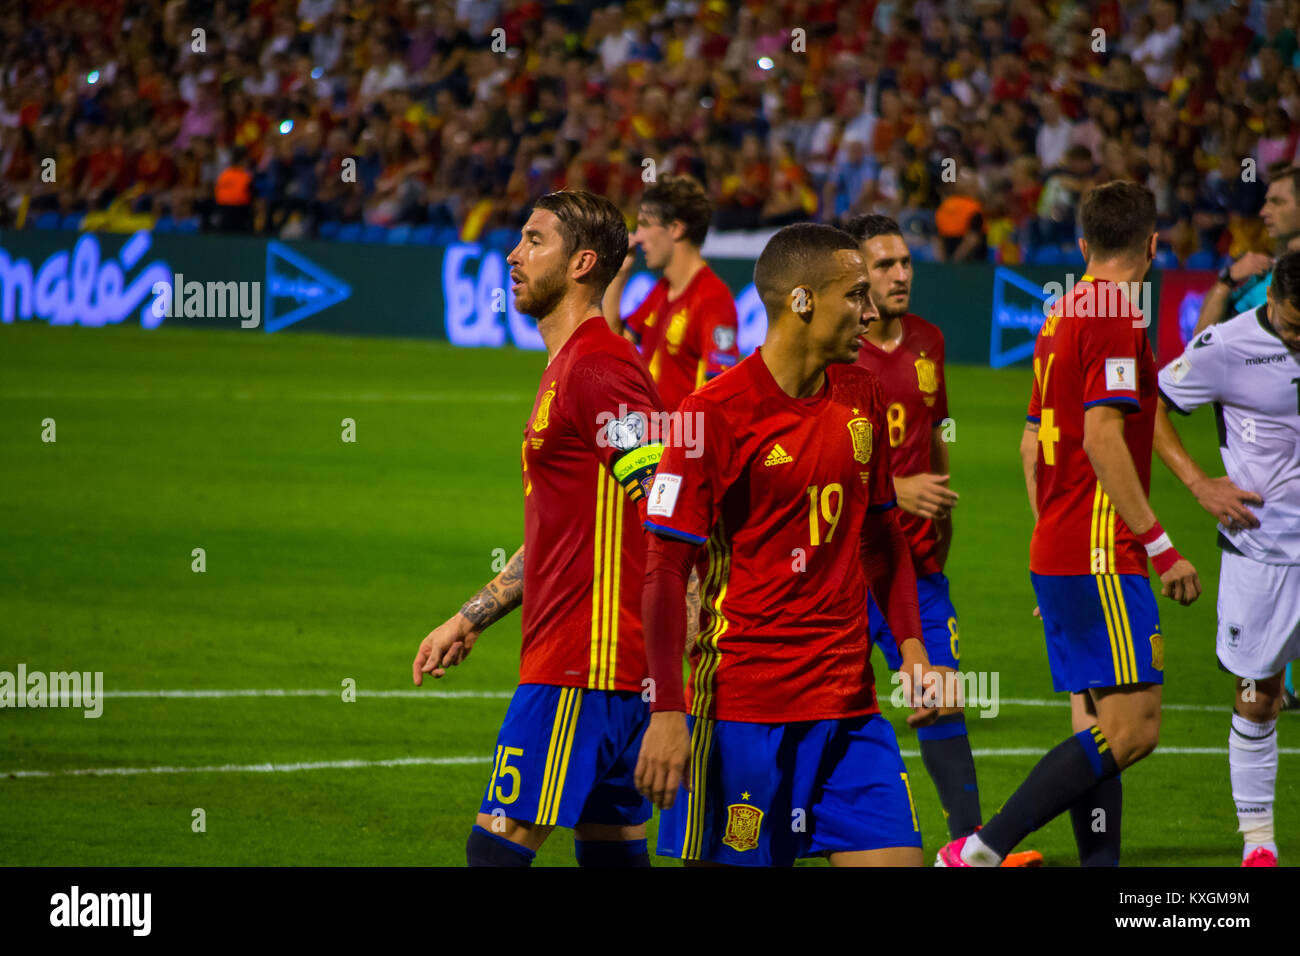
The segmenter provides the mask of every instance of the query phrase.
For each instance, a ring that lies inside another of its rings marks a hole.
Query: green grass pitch
[[[417,697],[374,695],[412,689],[409,666],[419,640],[492,575],[493,550],[513,551],[523,536],[518,442],[545,359],[534,352],[461,350],[426,342],[173,330],[55,328],[20,323],[0,330],[0,671],[103,671],[106,691],[315,689],[319,696],[109,697],[98,720],[71,709],[0,710],[0,859],[12,865],[463,864],[465,836],[487,780],[496,732],[517,676],[518,615],[488,631],[467,663]],[[1066,707],[1025,704],[1053,697],[1027,572],[1029,521],[1017,453],[1030,372],[956,367],[948,370],[957,438],[951,449],[954,487],[961,495],[949,572],[960,618],[964,667],[999,672],[1002,709],[995,719],[971,719],[984,810],[991,815],[1042,753],[1070,732]],[[1166,701],[1191,707],[1164,711],[1162,747],[1209,749],[1212,753],[1158,753],[1125,774],[1124,862],[1129,865],[1236,865],[1240,859],[1226,760],[1230,682],[1214,665],[1213,642],[1218,561],[1211,522],[1157,463],[1152,497],[1163,524],[1199,570],[1208,593],[1190,609],[1161,600],[1166,646]],[[1282,716],[1277,822],[1283,861],[1299,853],[1298,717]],[[899,713],[885,703],[907,757],[929,859],[947,834],[937,798]],[[1061,818],[1030,838],[1051,866],[1076,863],[1068,819]],[[1203,412],[1180,425],[1199,461],[1218,470],[1212,420]],[[573,865],[571,838],[561,830],[538,856],[539,865]],[[213,768],[201,772],[79,775],[60,772],[90,768]],[[346,762],[352,766],[260,772],[234,768]],[[206,572],[191,570],[194,548],[205,549]],[[42,442],[44,419],[54,419],[57,442]],[[354,419],[356,441],[342,441],[344,418]],[[886,701],[890,685],[877,656],[877,679]],[[347,679],[355,681],[357,701],[341,699]],[[193,813],[202,808],[207,830],[194,832]]]

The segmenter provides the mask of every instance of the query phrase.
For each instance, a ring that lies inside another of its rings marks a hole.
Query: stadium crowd
[[[554,189],[577,185],[608,195],[632,217],[647,168],[696,176],[715,202],[714,230],[769,228],[808,219],[834,223],[868,211],[896,217],[919,255],[953,260],[1050,261],[1073,243],[1077,203],[1090,183],[1120,178],[1145,182],[1156,193],[1165,258],[1205,267],[1268,244],[1259,217],[1269,170],[1295,162],[1300,131],[1300,2],[1137,0],[665,0],[608,5],[587,0],[216,0],[31,0],[1,16],[0,225],[125,230],[146,226],[397,241],[511,238],[534,198]]]

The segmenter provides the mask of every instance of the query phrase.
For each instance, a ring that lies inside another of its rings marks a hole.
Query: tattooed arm
[[[439,678],[445,675],[446,669],[464,661],[482,631],[519,606],[522,602],[523,584],[524,550],[521,545],[498,575],[462,606],[458,613],[431,632],[422,642],[413,663],[413,682],[418,686],[422,685],[424,673]]]

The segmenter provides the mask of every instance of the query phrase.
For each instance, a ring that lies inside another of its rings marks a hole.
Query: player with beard
[[[518,310],[535,317],[549,356],[521,442],[526,542],[505,569],[452,617],[425,637],[413,663],[413,682],[420,686],[426,673],[438,678],[465,659],[483,630],[522,603],[521,677],[499,734],[490,781],[466,848],[469,866],[527,866],[555,826],[573,828],[578,862],[585,866],[650,866],[644,833],[651,806],[636,790],[632,775],[649,710],[641,695],[646,668],[640,616],[645,559],[645,495],[663,446],[649,440],[661,409],[657,392],[632,344],[611,332],[601,312],[602,295],[627,253],[627,231],[621,214],[611,201],[584,191],[561,191],[540,198],[523,228],[521,241],[507,258]]]
[[[923,638],[931,665],[944,677],[946,689],[960,687],[955,678],[959,665],[958,622],[944,569],[953,534],[952,513],[959,496],[949,488],[949,454],[942,432],[949,421],[944,360],[944,337],[939,328],[908,311],[913,272],[910,252],[895,221],[885,215],[867,215],[850,220],[845,229],[859,241],[870,279],[872,301],[880,319],[869,326],[856,362],[880,378],[886,402],[886,424],[894,471],[894,487],[916,575]],[[955,839],[974,833],[982,823],[977,779],[962,703],[953,692],[933,725],[917,729],[922,759],[938,791],[951,836]],[[893,671],[902,665],[888,624],[874,600],[869,598],[870,634]],[[1008,854],[1003,866],[1041,866],[1042,854],[1032,850]]]

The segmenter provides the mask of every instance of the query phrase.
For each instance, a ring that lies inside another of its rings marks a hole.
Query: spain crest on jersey
[[[938,384],[935,363],[923,354],[914,363],[917,375],[918,386],[922,392],[927,393],[925,399],[926,405],[933,405],[935,399],[933,395],[938,389]]]
[[[728,808],[728,815],[726,831],[722,842],[739,852],[757,848],[763,813],[760,809],[747,804],[730,804]]]
[[[534,431],[539,432],[544,430],[548,427],[550,406],[556,394],[554,386],[556,382],[552,382],[551,385],[543,395],[539,403],[537,412],[532,426]]]
[[[870,462],[872,450],[872,425],[869,419],[860,416],[849,421],[847,425],[851,435],[854,455],[854,459],[864,465]]]

